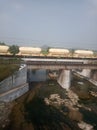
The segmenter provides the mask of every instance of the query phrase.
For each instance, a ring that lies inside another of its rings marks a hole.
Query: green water
[[[62,99],[64,99],[68,98],[66,95],[66,91],[59,86],[56,81],[52,80],[48,80],[48,81],[40,83],[34,83],[34,87],[33,88],[33,83],[30,83],[30,89],[32,85],[32,90],[31,90],[26,94],[17,100],[15,105],[10,116],[10,120],[11,120],[10,124],[4,129],[7,130],[82,130],[78,127],[77,123],[79,122],[76,120],[74,120],[68,116],[70,110],[64,105],[62,105],[59,107],[54,106],[50,105],[46,105],[45,101],[44,103],[44,98],[46,98],[50,97],[51,94],[59,94]],[[94,89],[95,92],[96,90],[95,86],[93,89],[93,85],[84,80],[74,77],[72,81],[72,85],[71,88],[74,92],[78,94],[80,99],[79,102],[79,104],[83,104],[85,106],[92,109],[90,110],[92,111],[87,110],[84,108],[80,108],[80,111],[83,116],[83,118],[82,120],[94,126],[94,130],[97,130],[97,111],[96,113],[97,107],[97,99],[93,97],[89,94],[89,91]],[[82,84],[78,84],[78,82],[85,82]]]
[[[81,108],[80,111],[83,115],[83,119],[85,122],[94,126],[94,130],[97,130],[97,113],[96,113],[92,110],[93,111],[86,110]],[[97,107],[96,106],[96,108],[97,108]]]
[[[66,106],[55,107],[51,105],[49,105],[49,106],[45,104],[44,99],[46,97],[48,97],[52,94],[54,94],[58,93],[62,99],[66,98],[65,91],[65,90],[60,87],[55,81],[50,81],[46,83],[42,83],[42,85],[40,85],[40,87],[33,88],[29,93],[23,96],[19,99],[15,102],[17,102],[13,109],[12,114],[11,112],[10,118],[11,122],[10,123],[7,127],[6,130],[42,130],[76,130],[80,130],[75,121],[71,120],[68,116],[68,108],[64,107]],[[65,111],[65,115],[63,111],[62,113],[61,110]],[[36,86],[38,86],[37,83]]]
[[[83,121],[85,121],[85,122],[94,126],[94,130],[97,130],[97,97],[92,96],[90,93],[90,91],[97,92],[97,87],[86,80],[85,79],[81,79],[77,77],[73,77],[72,86],[75,86],[75,88],[73,88],[75,93],[77,93],[80,99],[79,102],[80,104],[85,106],[86,107],[91,109],[90,111],[85,109],[86,108],[79,108],[79,110],[83,115]],[[78,82],[84,83],[82,84],[78,84]]]

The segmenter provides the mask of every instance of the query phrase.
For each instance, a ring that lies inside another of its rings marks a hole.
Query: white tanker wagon
[[[41,56],[41,53],[42,49],[37,47],[19,47],[19,53],[15,55],[20,56]],[[0,46],[0,55],[7,55],[5,56],[9,55],[7,56],[12,55],[8,50],[9,50],[9,46],[3,45],[5,46],[1,45],[3,46]]]
[[[19,47],[19,51],[18,55],[23,56],[40,56],[41,54],[41,48],[29,47]]]
[[[46,56],[59,57],[68,57],[70,53],[71,52],[67,49],[60,49],[54,48],[50,48],[48,52],[48,55]]]
[[[7,55],[8,53],[9,46],[1,45],[0,48],[0,55]]]
[[[19,53],[15,55],[20,56],[26,56],[24,57],[29,56],[27,57],[32,56],[44,57],[46,56],[42,54],[42,49],[38,47],[19,47]],[[51,57],[62,58],[60,57],[64,58],[69,57],[67,58],[71,57],[71,53],[70,50],[66,49],[52,48],[51,47],[48,51],[48,55],[47,53],[46,57]],[[93,58],[94,56],[94,52],[89,50],[75,50],[72,54],[72,58]],[[1,57],[3,55],[11,55],[9,51],[8,52],[9,46],[3,45],[1,46],[0,47],[0,53]]]
[[[93,51],[87,50],[75,50],[73,56],[73,57],[84,58],[93,58],[94,54]]]

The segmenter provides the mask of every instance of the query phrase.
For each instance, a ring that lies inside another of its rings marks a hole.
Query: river
[[[30,72],[30,75],[28,79],[30,87],[30,91],[15,101],[15,104],[12,111],[10,115],[10,123],[3,129],[6,130],[56,130],[97,130],[97,90],[96,86],[93,85],[84,79],[77,78],[74,74],[71,83],[70,91],[66,92],[66,90],[62,88],[61,87],[57,82],[56,80],[52,80],[48,78],[47,72],[43,70],[33,71],[29,70],[31,71],[27,73],[29,74]]]

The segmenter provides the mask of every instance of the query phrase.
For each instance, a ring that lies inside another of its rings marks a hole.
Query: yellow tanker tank
[[[93,57],[93,51],[87,50],[75,50],[74,53],[74,57],[86,58],[84,57],[88,58],[91,57],[89,58]]]
[[[0,48],[0,55],[4,55],[8,54],[8,52],[9,46],[1,45]]]
[[[60,49],[54,48],[50,48],[49,51],[48,56],[52,56],[63,57],[68,57],[69,55],[69,50],[67,49]]]
[[[41,48],[27,47],[19,47],[19,52],[20,50],[19,55],[30,56],[36,56],[40,55],[41,52]]]

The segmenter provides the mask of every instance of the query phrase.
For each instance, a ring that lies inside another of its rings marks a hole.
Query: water
[[[64,107],[61,106],[60,105],[58,109],[56,106],[50,105],[46,105],[46,102],[45,104],[44,100],[46,97],[50,97],[51,94],[56,94],[57,92],[60,96],[60,97],[64,99],[66,97],[65,92],[56,82],[57,81],[45,81],[47,82],[42,82],[42,85],[41,82],[37,82],[35,87],[31,90],[25,95],[24,96],[19,98],[19,100],[17,100],[17,104],[13,107],[13,110],[10,116],[11,121],[9,125],[5,130],[80,130],[75,122],[76,121],[71,120],[67,115],[68,113],[68,109]],[[62,111],[61,113],[61,109],[67,114],[65,115]]]
[[[68,99],[65,89],[61,88],[57,82],[53,80],[47,80],[48,78],[47,74],[48,75],[46,70],[28,70],[28,81],[31,83],[36,82],[36,85],[30,84],[33,89],[32,89],[26,94],[19,98],[20,99],[15,102],[17,102],[13,109],[13,110],[10,116],[11,121],[9,125],[6,130],[25,130],[29,129],[38,130],[65,130],[63,129],[70,130],[80,130],[80,129],[77,124],[79,120],[80,116],[79,118],[79,113],[77,113],[78,115],[74,115],[74,111],[72,111],[67,107],[63,104],[63,105],[58,106],[58,104],[54,106],[55,105],[46,105],[44,101],[45,98],[49,98],[51,94],[58,94],[63,99]],[[71,85],[72,85],[71,88],[79,97],[79,104],[83,106],[84,107],[79,107],[79,111],[83,116],[82,120],[87,123],[92,125],[94,128],[94,130],[97,130],[97,97],[94,97],[90,95],[89,91],[92,90],[93,92],[93,88],[92,84],[91,84],[86,81],[82,79],[76,78],[78,77],[73,77]],[[96,91],[97,93],[97,91],[96,87],[94,91]],[[40,81],[46,81],[44,82],[38,82]],[[72,112],[72,118],[70,115]],[[89,109],[90,107],[91,111],[87,109]],[[74,117],[74,116],[76,116],[75,120]],[[54,100],[55,102],[57,101],[55,100]]]
[[[42,81],[46,81],[48,76],[47,75],[47,71],[42,69],[38,70],[36,70],[28,69],[27,78],[28,76],[28,82],[34,82],[32,81],[37,82]]]

